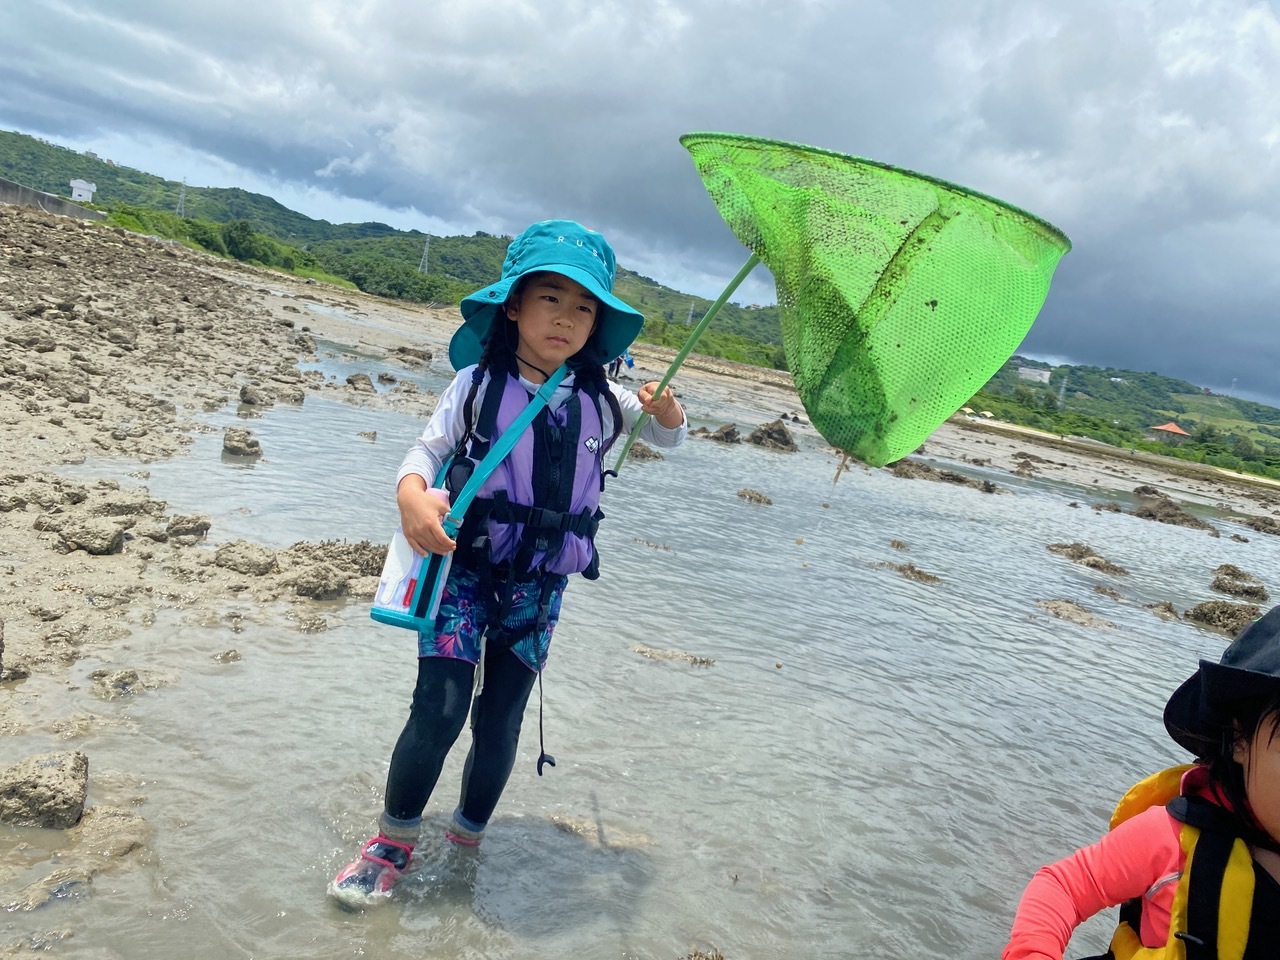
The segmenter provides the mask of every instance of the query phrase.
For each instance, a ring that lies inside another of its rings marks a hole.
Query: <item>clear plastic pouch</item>
[[[376,621],[419,631],[429,631],[433,628],[453,554],[420,556],[407,542],[400,527],[397,527],[389,548],[371,610],[371,617]],[[432,488],[428,491],[447,502],[449,498],[445,489]]]

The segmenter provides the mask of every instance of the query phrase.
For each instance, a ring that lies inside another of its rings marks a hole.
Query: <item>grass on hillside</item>
[[[331,284],[352,291],[359,291],[359,287],[350,280],[327,273],[321,269],[309,267],[298,267],[291,271],[284,271],[305,279],[310,279]]]
[[[1259,424],[1241,418],[1234,406],[1225,397],[1199,394],[1190,395],[1182,394],[1174,397],[1186,408],[1183,413],[1170,415],[1170,419],[1177,419],[1184,428],[1192,432],[1194,427],[1203,424],[1213,426],[1223,433],[1249,437],[1253,442],[1261,444],[1274,443],[1276,437],[1274,433],[1269,433]]]
[[[302,278],[325,282],[356,291],[358,286],[351,281],[323,270],[308,254],[251,231],[243,221],[226,224],[218,224],[185,218],[163,211],[119,205],[106,211],[106,223],[137,233],[170,239],[188,248],[278,271]]]

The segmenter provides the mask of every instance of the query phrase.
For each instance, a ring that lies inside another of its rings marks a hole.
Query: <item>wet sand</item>
[[[217,618],[230,598],[283,606],[301,631],[317,621],[315,600],[368,602],[380,563],[379,544],[302,544],[286,551],[242,541],[211,548],[205,537],[215,518],[175,513],[149,495],[141,476],[119,482],[76,479],[65,468],[94,457],[146,462],[181,455],[203,425],[199,415],[232,404],[306,403],[314,395],[427,417],[435,402],[407,380],[381,393],[366,382],[337,383],[298,369],[298,362],[315,358],[316,340],[332,341],[413,370],[444,351],[459,318],[456,308],[404,304],[230,262],[113,228],[0,205],[0,540],[0,691],[0,735],[30,731],[31,696],[11,696],[36,675],[62,679],[71,663],[115,648],[128,634],[124,612],[146,624],[164,607]],[[1120,490],[1149,485],[1184,503],[1209,505],[1242,517],[1280,517],[1280,486],[1153,456],[1110,450],[1096,444],[961,418],[942,426],[915,458],[957,468],[974,467]],[[697,382],[698,392],[760,410],[757,422],[737,424],[742,434],[801,406],[787,374],[694,356],[683,367],[675,384]],[[91,710],[92,697],[127,694],[131,683],[146,684],[144,663],[132,677],[108,676],[99,691],[45,683],[42,696],[66,699],[41,711],[71,718]],[[637,344],[631,386],[661,376],[675,351]],[[0,767],[22,760],[7,750]],[[360,438],[352,437],[352,456],[360,456]],[[804,422],[790,427],[816,437]],[[1007,497],[1007,509],[1017,511],[1017,497]],[[165,695],[182,696],[180,683]]]

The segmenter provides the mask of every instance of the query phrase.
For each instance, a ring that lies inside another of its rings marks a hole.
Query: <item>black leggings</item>
[[[410,715],[394,749],[387,781],[385,807],[387,814],[399,820],[413,820],[420,817],[437,782],[446,757],[466,722],[476,668],[467,661],[444,657],[421,657]],[[524,711],[537,675],[508,649],[486,649],[483,687],[472,712],[472,742],[463,773],[460,800],[462,816],[473,823],[484,825],[489,821],[513,768]]]

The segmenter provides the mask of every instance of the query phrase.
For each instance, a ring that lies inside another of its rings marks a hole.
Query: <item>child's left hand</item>
[[[643,411],[653,417],[662,426],[670,429],[680,426],[684,420],[684,413],[669,385],[655,398],[654,394],[660,384],[656,381],[650,381],[639,388],[637,395]]]

